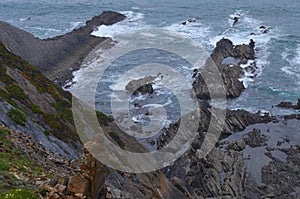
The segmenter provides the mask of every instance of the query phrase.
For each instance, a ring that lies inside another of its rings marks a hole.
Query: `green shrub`
[[[99,123],[101,125],[108,126],[109,124],[110,123],[114,120],[103,113],[99,111],[96,111],[96,115]]]
[[[10,167],[9,163],[4,160],[0,159],[0,171],[9,171]]]
[[[40,195],[44,197],[46,197],[48,192],[50,192],[45,188],[43,188],[39,190]]]
[[[0,195],[0,199],[39,199],[39,197],[35,195],[35,194],[30,191],[26,189],[15,189],[17,190],[12,190],[8,192],[4,193]]]
[[[63,121],[70,121],[72,124],[73,120],[73,114],[71,108],[71,104],[69,102],[65,101],[61,101],[55,104],[52,104],[53,107],[57,110],[58,114]]]
[[[44,135],[49,136],[50,136],[50,132],[46,130],[44,131]]]
[[[25,126],[26,122],[26,118],[24,114],[25,113],[23,113],[17,109],[11,108],[7,113],[7,114],[16,124],[20,125]]]
[[[10,86],[6,86],[7,91],[12,95],[10,96],[12,96],[18,99],[23,100],[27,99],[27,98],[24,92],[18,87],[12,84],[8,85]]]
[[[32,113],[41,114],[43,113],[39,107],[34,104],[31,104],[31,110],[34,112]]]

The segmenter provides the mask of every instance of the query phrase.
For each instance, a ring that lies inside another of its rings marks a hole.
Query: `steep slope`
[[[41,74],[38,69],[31,65],[20,57],[15,55],[8,51],[6,47],[0,42],[0,122],[17,131],[24,132],[32,136],[40,143],[52,151],[58,153],[67,157],[78,158],[81,152],[79,139],[74,129],[71,107],[71,94],[60,89],[56,85]]]

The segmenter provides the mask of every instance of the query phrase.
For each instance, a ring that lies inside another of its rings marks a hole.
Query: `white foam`
[[[30,27],[26,26],[26,28],[31,28],[32,29],[45,31],[54,32],[62,32],[62,30],[61,30],[50,28],[35,27]]]
[[[27,21],[31,20],[33,18],[30,17],[26,17],[28,18],[20,18],[19,20],[20,22]]]
[[[210,27],[203,25],[200,21],[196,21],[194,22],[190,22],[185,25],[183,25],[180,23],[173,24],[170,26],[164,27],[167,29],[171,31],[180,33],[182,35],[192,39],[198,43],[203,44],[204,40],[210,36],[211,31]]]
[[[230,15],[228,20],[229,26],[223,33],[222,35],[218,35],[209,40],[209,45],[215,46],[217,42],[223,38],[227,38],[231,40],[234,45],[243,44],[249,44],[251,38],[255,41],[256,60],[256,64],[257,68],[255,72],[254,76],[259,76],[262,72],[264,67],[269,64],[268,59],[269,53],[270,55],[269,48],[269,44],[272,38],[277,38],[279,35],[277,29],[270,29],[269,34],[262,34],[260,28],[261,25],[267,26],[263,22],[257,19],[250,16],[248,12],[245,12],[241,10],[237,10],[236,12]],[[253,74],[245,73],[245,77],[241,78],[240,81],[243,81],[245,87],[248,87],[251,82],[253,82]],[[239,20],[236,25],[232,27],[233,22],[233,18],[239,14]],[[240,66],[243,68],[247,68],[252,62],[248,62],[249,63]],[[254,33],[256,35],[250,35],[250,33]]]
[[[281,54],[282,58],[288,62],[289,66],[285,66],[280,70],[282,71],[289,75],[291,75],[297,77],[300,81],[300,45],[299,43],[296,49],[297,50],[291,49],[285,49],[285,51]]]
[[[67,31],[71,31],[75,29],[76,28],[78,28],[85,23],[81,22],[70,22],[71,28],[67,29]]]

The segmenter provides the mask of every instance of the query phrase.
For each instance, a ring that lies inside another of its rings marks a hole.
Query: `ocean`
[[[114,38],[116,33],[133,31],[145,28],[163,28],[183,35],[200,44],[210,53],[218,40],[224,37],[231,39],[234,44],[249,43],[251,37],[256,43],[258,74],[255,78],[244,78],[246,89],[239,98],[227,101],[229,108],[234,109],[242,108],[252,112],[261,111],[266,111],[272,114],[283,114],[291,111],[272,107],[282,101],[290,101],[295,103],[300,96],[300,0],[294,0],[283,1],[265,0],[244,1],[228,0],[210,1],[206,0],[196,1],[188,0],[184,1],[174,0],[155,0],[151,1],[141,0],[100,1],[92,0],[55,0],[51,1],[41,0],[1,0],[0,5],[0,19],[20,28],[30,32],[37,37],[44,39],[64,34],[83,25],[85,21],[106,10],[111,10],[120,12],[127,16],[126,20],[111,26],[103,26],[92,34],[99,36],[108,36]],[[81,77],[88,75],[84,69],[76,73],[75,79],[79,82]],[[236,26],[232,27],[232,18],[237,15],[241,17]],[[260,34],[260,25],[269,28],[268,34]],[[182,68],[182,73],[192,74],[193,68]],[[161,100],[162,104],[170,105],[172,98]],[[195,19],[195,23],[180,24],[187,19]],[[257,35],[249,35],[253,32]]]

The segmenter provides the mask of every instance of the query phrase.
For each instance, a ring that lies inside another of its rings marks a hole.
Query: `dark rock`
[[[280,102],[280,103],[276,105],[276,107],[287,108],[296,109],[300,109],[300,100],[299,98],[297,104],[293,104],[292,102]]]
[[[207,60],[203,68],[199,69],[199,75],[196,76],[196,79],[193,83],[193,88],[196,94],[199,99],[210,99],[210,91],[214,96],[218,96],[221,92],[219,82],[215,80],[214,81],[216,73],[220,73],[221,75],[226,93],[226,97],[231,98],[235,98],[239,96],[245,88],[243,84],[239,79],[244,76],[244,70],[238,65],[242,64],[247,63],[248,60],[255,60],[254,44],[254,40],[250,41],[250,45],[245,45],[245,44],[234,46],[232,42],[228,39],[221,39],[216,45],[216,47],[210,56]],[[230,67],[222,63],[224,59],[229,58],[227,57],[231,57],[242,60],[236,66]],[[210,89],[209,93],[208,86],[201,74],[206,74],[206,79],[209,79],[210,83],[209,87]],[[213,66],[217,67],[218,71],[215,71]]]
[[[153,82],[155,78],[156,77],[148,76],[137,80],[133,80],[128,83],[125,88],[126,90],[134,95],[141,94],[151,94],[155,91],[154,90],[152,86]]]
[[[250,39],[249,47],[250,46],[252,48],[256,47],[255,46],[255,41],[254,43],[253,39]]]
[[[236,16],[232,19],[234,20],[233,25],[233,26],[236,25],[239,20],[239,17]]]
[[[261,134],[261,131],[258,129],[253,129],[253,131],[249,133],[247,133],[249,134],[242,139],[245,141],[246,145],[247,145],[253,148],[257,147],[266,146],[267,146],[267,142],[268,140],[267,136]]]
[[[233,133],[244,130],[248,126],[253,124],[262,123],[268,123],[276,119],[268,114],[263,115],[259,112],[255,113],[251,113],[244,110],[229,110],[229,108],[226,112],[225,126],[221,125],[213,127],[215,131],[220,131],[221,134],[219,139],[223,139],[227,137]],[[193,150],[197,150],[197,149],[201,148],[202,143],[205,135],[204,134],[208,129],[210,122],[212,118],[210,117],[217,117],[211,114],[209,105],[202,104],[200,111],[200,119],[199,123],[198,132],[199,133],[193,142],[192,145]],[[157,148],[160,149],[170,142],[173,139],[177,132],[180,124],[180,120],[174,124],[170,124],[169,128],[164,129],[162,134],[158,139],[157,144]],[[219,118],[213,118],[217,120]]]
[[[144,94],[149,93],[147,94],[151,94],[155,91],[154,90],[151,83],[147,83],[149,84],[146,84],[142,86],[138,87],[139,88],[135,90],[133,94],[135,95],[139,93]]]
[[[245,142],[241,141],[233,141],[233,142],[229,144],[226,148],[226,150],[228,150],[241,151],[245,149]]]

